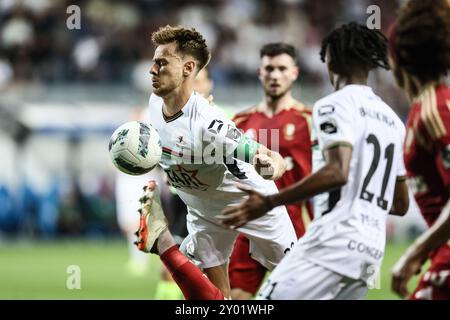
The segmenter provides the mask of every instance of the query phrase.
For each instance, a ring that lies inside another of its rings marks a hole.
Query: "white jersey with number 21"
[[[303,257],[312,262],[354,279],[368,280],[380,266],[384,255],[386,217],[392,205],[396,180],[405,177],[402,149],[405,132],[405,127],[395,112],[374,93],[370,87],[362,85],[348,85],[318,101],[313,108],[313,139],[318,139],[313,144],[313,171],[320,169],[325,163],[323,154],[324,150],[342,145],[352,147],[352,153],[347,184],[330,192],[318,195],[313,199],[314,207],[314,218],[305,235],[298,243],[299,249],[304,253]]]

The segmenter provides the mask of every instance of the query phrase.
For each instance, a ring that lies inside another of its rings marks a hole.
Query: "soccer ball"
[[[149,172],[159,163],[162,152],[160,137],[156,130],[149,124],[136,121],[131,121],[122,125],[114,131],[109,142],[109,151],[111,159],[116,168],[125,173],[132,175],[141,175]]]

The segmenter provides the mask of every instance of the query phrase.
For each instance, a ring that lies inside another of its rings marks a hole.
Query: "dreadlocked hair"
[[[369,71],[375,68],[379,67],[389,70],[389,65],[387,55],[387,39],[379,30],[372,30],[355,22],[351,22],[340,27],[334,30],[324,38],[320,53],[321,60],[325,62],[327,51],[329,51],[330,59],[330,69],[335,73],[345,76],[349,75],[356,70],[360,70]]]
[[[399,70],[404,74],[403,79],[404,86],[408,89],[409,93],[414,96],[421,92],[421,87],[438,81],[447,75],[450,68],[450,0],[412,0],[408,2],[399,10],[395,33],[396,64]]]

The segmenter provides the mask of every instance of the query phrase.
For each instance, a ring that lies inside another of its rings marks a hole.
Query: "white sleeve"
[[[202,134],[204,155],[207,156],[211,155],[219,158],[217,159],[222,159],[230,157],[233,157],[234,152],[238,146],[243,135],[241,131],[237,129],[234,123],[219,112],[210,112],[204,119],[202,126]]]
[[[355,137],[354,136],[354,113],[356,109],[352,106],[350,102],[331,100],[333,99],[322,99],[315,104],[313,110],[313,121],[319,145],[322,150],[340,144],[353,146]]]

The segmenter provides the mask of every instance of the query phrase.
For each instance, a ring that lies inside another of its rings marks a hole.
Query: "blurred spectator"
[[[284,41],[291,42],[300,49],[304,83],[324,84],[318,53],[321,39],[337,24],[350,19],[364,23],[368,16],[366,12],[367,6],[373,4],[380,5],[383,31],[392,22],[398,1],[368,0],[337,1],[319,0],[211,0],[171,1],[155,0],[151,1],[137,0],[84,0],[76,2],[81,10],[81,30],[70,30],[66,28],[67,6],[72,5],[71,1],[29,0],[0,0],[0,57],[5,56],[0,62],[0,68],[10,65],[12,70],[4,72],[15,80],[26,81],[38,80],[53,83],[86,80],[120,83],[128,83],[133,68],[141,61],[150,59],[151,46],[150,35],[159,26],[167,24],[181,24],[194,27],[204,34],[213,53],[211,72],[218,85],[232,81],[255,81],[254,72],[257,66],[255,55],[261,45],[273,41]]]

